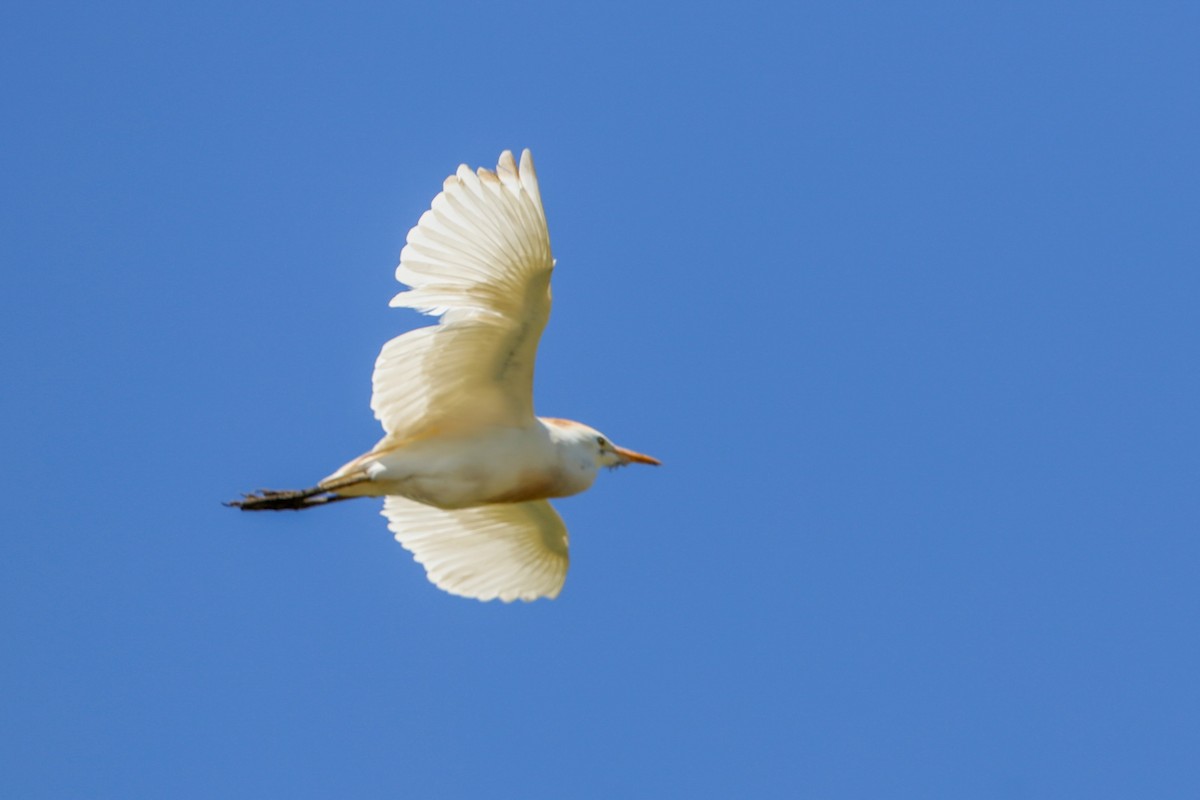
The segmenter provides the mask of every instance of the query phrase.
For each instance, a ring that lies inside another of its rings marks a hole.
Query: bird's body
[[[532,383],[537,344],[550,312],[550,278],[554,264],[531,153],[525,150],[518,170],[510,152],[502,153],[496,172],[459,167],[409,234],[396,277],[413,288],[396,296],[391,303],[441,317],[439,324],[410,331],[388,342],[376,361],[371,405],[386,434],[373,449],[348,463],[311,489],[288,492],[262,491],[231,504],[246,510],[301,509],[362,496],[385,496],[384,514],[397,538],[425,566],[429,579],[448,592],[481,599],[528,599],[559,594],[567,569],[566,527],[545,499],[576,494],[590,488],[600,467],[659,461],[615,445],[583,423],[533,415]]]
[[[494,428],[468,434],[429,437],[390,445],[385,441],[383,447],[362,455],[322,481],[320,485],[333,485],[359,475],[366,479],[346,486],[338,492],[344,496],[368,496],[397,495],[443,509],[458,509],[492,503],[506,503],[570,496],[591,487],[599,467],[584,447],[572,446],[576,424],[557,420],[550,422],[537,419],[531,426]]]

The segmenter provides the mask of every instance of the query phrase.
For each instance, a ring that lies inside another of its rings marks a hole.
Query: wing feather
[[[544,500],[513,504],[495,504],[455,510],[443,510],[397,496],[387,496],[382,511],[397,539],[423,566],[430,581],[448,593],[485,600],[499,599],[505,602],[557,597],[563,585],[568,567],[568,536],[562,520],[550,504]]]
[[[532,384],[537,345],[550,312],[549,282],[554,263],[532,155],[525,149],[518,169],[510,150],[501,155],[495,172],[481,168],[474,173],[464,164],[444,182],[443,189],[409,234],[396,271],[397,280],[412,287],[393,298],[391,306],[409,307],[440,318],[440,324],[411,331],[386,343],[376,363],[372,407],[390,438],[407,439],[433,429],[480,424],[525,425],[533,422]]]

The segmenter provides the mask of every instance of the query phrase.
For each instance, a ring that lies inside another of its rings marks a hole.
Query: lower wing
[[[483,600],[499,599],[506,602],[518,599],[529,601],[542,597],[555,598],[564,584],[568,565],[568,536],[563,520],[546,500],[489,505],[453,510],[440,509],[397,496],[387,496],[382,511],[397,539],[424,567],[430,581],[448,593]]]

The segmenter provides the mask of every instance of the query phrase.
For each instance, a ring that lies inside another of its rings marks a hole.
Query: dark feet
[[[300,510],[352,498],[335,494],[321,488],[314,488],[300,491],[276,491],[264,489],[252,494],[246,494],[239,500],[223,503],[225,506],[238,508],[244,511],[279,510]]]

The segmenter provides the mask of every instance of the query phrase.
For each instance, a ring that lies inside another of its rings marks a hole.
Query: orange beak
[[[633,462],[658,466],[662,463],[656,458],[617,446],[613,444],[613,450],[622,458],[625,463]]]

